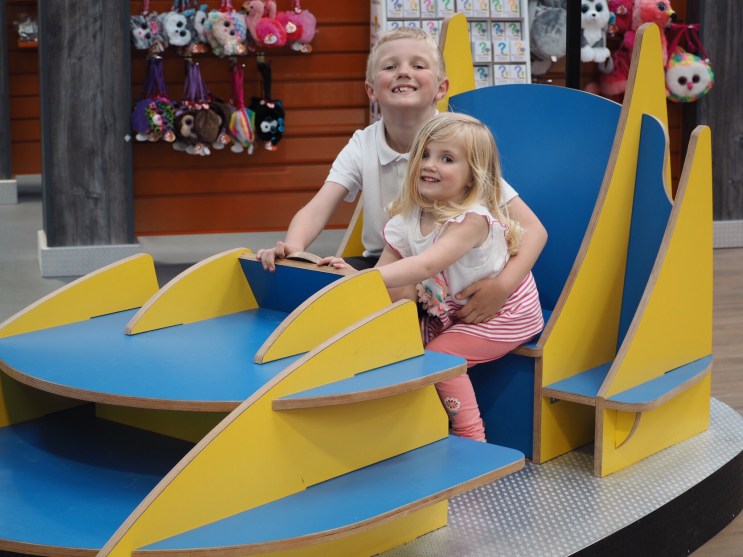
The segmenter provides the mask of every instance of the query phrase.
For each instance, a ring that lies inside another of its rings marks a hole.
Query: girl
[[[456,311],[468,301],[453,296],[477,280],[498,275],[511,256],[517,252],[521,230],[500,203],[501,179],[498,154],[493,137],[487,127],[476,119],[462,114],[441,113],[423,125],[413,142],[410,161],[402,192],[389,209],[391,217],[384,229],[386,245],[377,266],[388,288],[393,291],[406,288],[408,297],[413,286],[417,284],[418,296],[428,313],[422,321],[423,339],[427,349],[457,355],[466,359],[468,367],[499,358],[530,339],[543,328],[543,320],[535,282],[530,272],[493,318],[478,324],[466,323],[457,318]],[[484,427],[469,376],[465,374],[436,384],[440,397],[449,415],[454,435],[485,441]],[[343,259],[329,258],[328,262],[335,267],[345,267]]]

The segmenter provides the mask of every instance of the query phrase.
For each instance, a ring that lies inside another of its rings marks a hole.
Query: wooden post
[[[743,246],[743,155],[743,106],[740,101],[740,92],[743,88],[743,72],[740,68],[739,56],[733,45],[740,45],[743,38],[739,23],[743,20],[743,4],[738,0],[717,0],[713,2],[700,2],[701,40],[709,56],[711,65],[716,77],[716,82],[712,90],[697,102],[698,123],[709,125],[712,133],[714,194],[715,246],[720,247]],[[728,241],[717,237],[732,235]]]
[[[44,229],[48,247],[129,244],[134,241],[130,127],[131,100],[129,18],[130,2],[122,0],[111,1],[91,0],[39,2],[40,71],[42,131],[42,184],[44,200]]]

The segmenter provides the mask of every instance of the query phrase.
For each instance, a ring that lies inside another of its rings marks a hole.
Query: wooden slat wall
[[[253,155],[235,154],[226,150],[202,157],[174,151],[167,143],[139,143],[134,146],[135,231],[138,235],[273,230],[285,229],[294,213],[311,198],[326,178],[331,163],[355,130],[368,124],[368,100],[363,88],[364,70],[369,47],[369,2],[341,0],[303,0],[302,6],[317,16],[318,28],[311,54],[297,54],[286,47],[266,52],[266,59],[271,61],[273,78],[272,97],[282,100],[286,110],[286,131],[277,151],[269,152],[258,144]],[[198,57],[203,79],[213,95],[228,99],[231,95],[229,61],[209,54]],[[172,100],[179,98],[183,91],[184,62],[170,49],[165,56],[165,74],[168,93]],[[245,98],[260,94],[260,80],[254,55],[238,59],[245,64]],[[133,50],[132,73],[133,98],[139,97],[146,70],[145,54]],[[353,207],[345,202],[329,226],[345,227]],[[151,1],[151,9],[165,11],[173,4],[169,1]],[[290,0],[278,0],[278,10],[289,9]],[[141,1],[131,1],[132,14],[141,10]]]
[[[9,92],[9,108],[11,132],[11,157],[13,174],[41,174],[41,142],[38,50],[34,48],[19,48],[17,40],[17,31],[13,24],[22,14],[36,15],[36,0],[7,0],[7,17]]]

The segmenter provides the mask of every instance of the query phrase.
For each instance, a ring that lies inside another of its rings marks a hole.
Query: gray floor
[[[18,204],[0,204],[0,323],[45,295],[72,281],[75,277],[42,278],[39,269],[37,232],[43,229],[42,205],[40,193],[26,193],[19,187]],[[162,285],[192,264],[210,256],[232,248],[243,247],[255,250],[270,246],[283,237],[283,233],[245,233],[241,234],[218,234],[139,237],[138,241],[144,252],[152,254],[155,261],[158,280]],[[343,234],[343,230],[325,231],[311,247],[311,251],[320,255],[334,254]]]

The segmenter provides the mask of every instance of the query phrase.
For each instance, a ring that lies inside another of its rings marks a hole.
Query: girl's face
[[[455,138],[447,141],[429,141],[423,150],[418,185],[420,195],[430,201],[459,201],[464,198],[466,188],[471,182],[472,175],[462,142]]]

